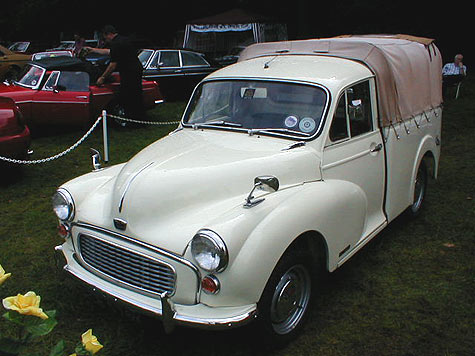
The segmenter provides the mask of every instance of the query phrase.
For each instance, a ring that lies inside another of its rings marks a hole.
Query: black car
[[[143,49],[139,54],[139,58],[144,68],[143,74],[143,78],[147,80],[153,80],[158,82],[160,90],[167,101],[183,99],[188,99],[196,85],[206,76],[210,73],[218,69],[218,65],[206,58],[203,54],[189,50],[179,49]]]

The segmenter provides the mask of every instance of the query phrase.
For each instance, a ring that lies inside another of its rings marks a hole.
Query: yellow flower
[[[2,285],[5,280],[12,275],[10,274],[12,273],[5,273],[5,271],[1,265],[0,266],[0,285]]]
[[[30,291],[23,295],[19,294],[16,296],[8,297],[3,299],[3,305],[5,309],[17,311],[19,313],[25,315],[30,315],[39,317],[42,319],[47,319],[48,317],[39,306],[41,297],[36,295],[35,292]]]
[[[96,337],[92,333],[92,329],[90,329],[88,330],[82,334],[82,342],[86,350],[93,353],[94,354],[104,347],[100,344]]]

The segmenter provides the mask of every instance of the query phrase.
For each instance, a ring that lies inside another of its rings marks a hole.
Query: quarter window
[[[347,121],[346,108],[346,93],[340,99],[337,106],[336,111],[333,118],[332,123],[329,134],[331,141],[337,141],[348,138],[349,136]]]
[[[149,68],[153,68],[155,69],[159,67],[160,52],[158,51],[157,51],[154,56],[149,65]]]
[[[56,85],[58,79],[59,73],[58,71],[53,71],[55,72],[52,72],[45,84],[43,88],[43,90],[53,90]]]
[[[203,57],[198,54],[194,53],[186,52],[181,52],[182,56],[183,64],[185,66],[207,66],[208,64]]]

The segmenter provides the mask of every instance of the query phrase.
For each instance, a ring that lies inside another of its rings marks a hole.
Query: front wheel
[[[304,251],[288,251],[280,260],[274,270],[266,286],[258,304],[260,331],[270,344],[279,345],[287,342],[294,338],[300,331],[309,313],[311,299],[313,286],[311,259],[310,255]]]

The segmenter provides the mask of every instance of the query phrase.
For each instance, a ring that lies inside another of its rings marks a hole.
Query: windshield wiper
[[[255,134],[264,133],[268,132],[271,133],[283,133],[291,135],[295,135],[305,137],[309,137],[312,135],[305,133],[301,132],[287,129],[283,128],[267,128],[265,129],[252,129],[248,130],[248,134],[251,136]]]
[[[196,129],[201,127],[212,126],[221,126],[238,127],[242,127],[242,124],[238,123],[230,122],[222,120],[218,120],[216,121],[212,121],[203,123],[193,124],[192,125],[193,128]]]

